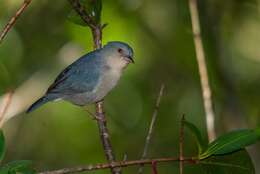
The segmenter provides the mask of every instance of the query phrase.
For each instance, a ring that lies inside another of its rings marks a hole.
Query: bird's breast
[[[108,68],[110,69],[105,70],[103,74],[102,74],[98,84],[95,90],[97,101],[102,99],[117,85],[118,81],[120,78],[122,73],[121,70],[114,69]]]

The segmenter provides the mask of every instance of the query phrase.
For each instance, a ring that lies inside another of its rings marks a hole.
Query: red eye
[[[122,53],[123,51],[120,47],[118,50],[119,53]]]

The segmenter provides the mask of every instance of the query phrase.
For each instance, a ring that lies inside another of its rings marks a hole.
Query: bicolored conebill
[[[45,95],[32,104],[26,112],[28,113],[36,109],[46,103],[52,101],[61,99],[72,103],[76,105],[83,106],[100,101],[116,86],[124,70],[129,63],[134,63],[133,58],[133,49],[127,44],[122,42],[116,41],[107,43],[103,48],[88,53],[77,60],[62,71],[58,76],[53,83],[48,89]]]

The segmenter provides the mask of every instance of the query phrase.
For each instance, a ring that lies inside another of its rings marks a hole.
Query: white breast
[[[123,72],[119,71],[110,69],[106,71],[105,71],[101,78],[100,79],[96,89],[95,90],[96,97],[96,101],[98,101],[104,98],[117,84],[121,76],[121,73]]]
[[[96,97],[96,101],[98,101],[104,98],[117,84],[121,76],[123,69],[127,66],[128,62],[123,59],[119,57],[107,57],[106,60],[107,61],[100,79],[98,84],[95,90]]]

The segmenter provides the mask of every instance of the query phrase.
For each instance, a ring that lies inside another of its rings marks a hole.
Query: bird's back
[[[100,77],[100,70],[102,66],[102,58],[99,53],[100,52],[96,51],[87,54],[83,56],[69,66],[61,72],[47,91],[48,96],[49,95],[55,95],[59,94],[61,98],[64,96],[74,94],[92,91],[95,87],[97,84]]]

